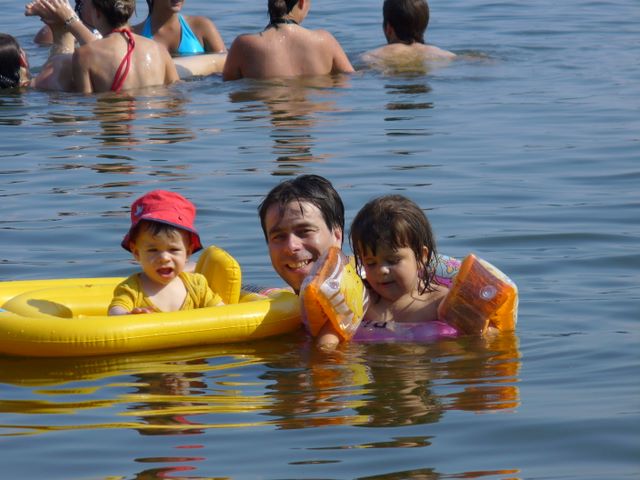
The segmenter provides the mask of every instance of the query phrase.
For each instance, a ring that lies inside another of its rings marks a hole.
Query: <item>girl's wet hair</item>
[[[114,27],[119,27],[127,23],[135,11],[135,0],[86,0],[88,1],[92,1],[95,8],[105,15],[106,18],[110,25]]]
[[[369,252],[376,254],[378,248],[383,247],[395,250],[407,247],[413,251],[418,265],[419,275],[421,280],[420,293],[434,290],[435,270],[437,256],[435,239],[429,222],[423,211],[416,203],[401,195],[386,195],[371,200],[357,213],[351,225],[350,234],[350,244],[355,256],[358,271],[362,269],[362,258]],[[427,247],[429,253],[424,257],[423,247]]]
[[[429,8],[426,0],[385,0],[383,6],[383,26],[390,25],[394,30],[396,37],[403,43],[410,44],[416,42],[425,44],[424,35],[427,28],[429,20]]]
[[[9,88],[14,88],[20,86],[20,45],[14,37],[8,34],[0,33],[0,89]]]
[[[278,20],[286,16],[293,8],[298,2],[298,0],[268,0],[268,9],[270,20],[273,23]]]

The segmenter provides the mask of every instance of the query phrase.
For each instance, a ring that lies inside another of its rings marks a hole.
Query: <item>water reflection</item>
[[[313,134],[313,130],[320,121],[319,113],[334,112],[338,110],[335,101],[336,89],[347,87],[348,78],[344,76],[323,76],[319,77],[296,79],[283,79],[249,83],[245,89],[232,91],[229,96],[231,103],[240,104],[235,112],[241,122],[261,121],[267,115],[271,126],[270,136],[273,143],[272,151],[278,164],[278,169],[274,174],[291,175],[299,173],[302,163],[324,160],[326,156],[314,154],[316,139]]]
[[[14,91],[7,92],[2,92],[0,98],[0,126],[18,126],[22,124],[24,120],[24,108],[26,105],[22,95],[18,92]]]
[[[172,144],[192,140],[196,137],[190,129],[185,127],[186,108],[185,110],[186,99],[180,95],[145,97],[141,96],[115,95],[108,94],[97,97],[93,112],[102,130],[94,137],[105,146],[133,146],[141,144]]]
[[[378,475],[362,477],[358,477],[358,480],[421,480],[462,479],[473,479],[485,477],[489,477],[493,478],[508,475],[512,476],[520,473],[520,470],[514,469],[475,471],[471,471],[456,473],[440,473],[431,468],[418,468],[420,469],[405,470]],[[518,477],[508,477],[516,480]]]
[[[386,93],[399,99],[387,103],[386,109],[391,111],[396,110],[418,110],[431,109],[434,107],[433,103],[424,101],[424,96],[428,95],[432,89],[423,78],[410,79],[408,80],[418,83],[397,84],[399,83],[385,84]],[[384,120],[391,121],[398,120],[398,117],[388,117]]]
[[[327,425],[396,426],[438,422],[448,410],[485,412],[517,408],[520,402],[518,386],[520,362],[516,336],[507,334],[489,340],[467,339],[425,345],[411,344],[362,345],[352,344],[330,356],[317,351],[306,339],[296,336],[288,340],[122,356],[69,359],[37,359],[0,357],[0,383],[33,390],[34,398],[0,401],[0,410],[6,413],[36,414],[45,410],[60,415],[79,409],[123,405],[126,410],[108,414],[103,426],[96,424],[93,428],[133,428],[145,435],[202,433],[207,429],[271,424],[286,430]],[[70,397],[69,401],[50,402],[54,398]]]
[[[488,340],[465,339],[427,344],[349,345],[330,355],[319,352],[302,334],[248,344],[206,347],[107,357],[57,359],[0,357],[0,412],[4,419],[0,428],[0,437],[25,435],[64,430],[126,429],[144,436],[173,436],[178,454],[131,458],[133,462],[152,466],[141,471],[133,478],[158,479],[208,465],[216,459],[217,430],[224,437],[231,428],[237,435],[244,429],[250,432],[262,426],[287,430],[332,426],[391,427],[437,423],[452,410],[494,412],[516,408],[520,403],[518,387],[520,358],[516,335],[505,335]],[[428,435],[392,437],[360,444],[349,443],[350,435],[344,444],[324,446],[320,450],[400,449],[429,447],[434,439]],[[386,474],[375,478],[441,478],[437,472],[428,468]],[[474,478],[508,472],[476,472]],[[248,441],[248,448],[255,447],[256,441]]]
[[[189,367],[198,365],[205,369],[207,365],[205,359],[194,359],[186,361],[177,362],[174,366],[180,366],[184,371],[143,373],[134,375],[136,388],[134,393],[126,396],[131,404],[127,415],[134,415],[146,424],[145,428],[138,429],[139,433],[144,435],[191,434],[201,434],[203,429],[189,427],[194,424],[186,413],[193,413],[202,402],[193,402],[194,399],[206,394],[207,386],[202,372],[192,371]]]

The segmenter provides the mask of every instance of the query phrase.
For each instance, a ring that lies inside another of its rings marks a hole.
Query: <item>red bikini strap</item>
[[[129,72],[131,64],[131,57],[136,44],[132,32],[127,28],[122,28],[120,29],[114,29],[113,32],[122,33],[125,37],[128,43],[127,47],[127,51],[117,70],[111,87],[111,91],[118,92],[120,91]]]

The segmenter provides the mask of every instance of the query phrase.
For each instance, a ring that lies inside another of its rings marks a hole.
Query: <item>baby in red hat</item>
[[[184,271],[191,254],[202,248],[199,236],[194,226],[196,211],[195,206],[188,200],[179,194],[163,190],[154,190],[137,199],[131,206],[131,226],[121,243],[122,247],[131,252],[142,268],[141,272],[135,273],[117,286],[108,311],[109,315],[116,315],[185,310],[219,305],[223,304],[221,297],[211,290],[204,275]]]

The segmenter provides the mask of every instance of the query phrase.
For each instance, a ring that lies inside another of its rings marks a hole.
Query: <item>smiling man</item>
[[[269,192],[259,207],[259,214],[273,267],[280,277],[298,294],[303,280],[309,273],[320,256],[333,246],[342,247],[344,227],[344,206],[340,197],[331,183],[326,179],[317,175],[302,175],[293,179],[282,182]],[[339,337],[327,321],[316,340],[319,347],[334,347],[339,341]]]

